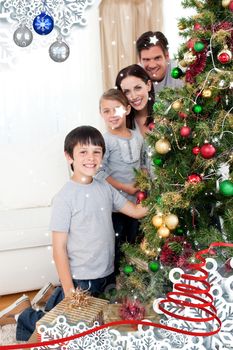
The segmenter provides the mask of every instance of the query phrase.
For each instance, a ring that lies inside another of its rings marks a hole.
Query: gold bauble
[[[167,215],[166,215],[164,220],[165,224],[168,228],[168,229],[173,230],[178,226],[179,220],[177,216],[173,214],[169,214]]]
[[[163,216],[161,215],[156,215],[154,216],[153,216],[152,220],[152,224],[157,228],[159,228],[163,223]]]
[[[231,1],[232,0],[222,0],[222,5],[224,8],[228,7]]]
[[[210,98],[212,96],[212,92],[211,89],[207,88],[203,90],[202,93],[202,97],[206,98]]]
[[[179,65],[184,68],[187,67],[188,63],[183,59],[184,60],[179,61]]]
[[[180,100],[176,100],[176,101],[172,103],[172,107],[175,111],[179,111],[181,109],[182,105],[181,101]]]
[[[161,139],[156,142],[155,147],[156,152],[160,154],[164,154],[168,153],[171,149],[171,147],[170,142],[166,139]]]
[[[167,238],[170,234],[170,230],[164,225],[160,227],[157,231],[158,234],[160,238]]]
[[[184,61],[188,64],[192,64],[196,59],[197,58],[196,55],[192,55],[194,54],[190,51],[189,51],[185,53],[184,56]]]
[[[140,244],[140,247],[141,249],[146,255],[154,257],[156,256],[156,252],[155,249],[152,248],[152,250],[149,246],[148,241],[144,238]]]
[[[183,23],[178,23],[178,29],[180,30],[184,30],[186,27],[187,26]]]
[[[195,0],[195,3],[198,8],[202,9],[204,6],[204,5],[201,1]]]

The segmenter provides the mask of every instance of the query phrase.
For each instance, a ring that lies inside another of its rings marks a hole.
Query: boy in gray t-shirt
[[[70,131],[65,140],[65,154],[73,172],[71,179],[64,186],[55,197],[53,201],[50,227],[52,231],[53,256],[62,287],[57,287],[45,306],[45,312],[49,311],[61,301],[65,296],[69,296],[76,288],[87,290],[94,296],[98,296],[103,293],[106,287],[115,282],[114,269],[114,243],[115,237],[111,215],[113,209],[135,218],[140,218],[146,215],[147,209],[133,203],[129,201],[104,180],[98,180],[93,178],[101,164],[105,150],[104,138],[96,128],[89,126],[82,126]],[[16,339],[27,341],[35,329],[36,323],[45,314],[40,310],[36,310],[31,307],[20,308],[20,303],[25,299],[21,297],[12,305],[1,312],[2,322],[13,323],[17,320]]]
[[[133,203],[129,201],[104,180],[100,180],[93,178],[101,165],[105,149],[104,139],[98,130],[90,126],[83,126],[75,129],[68,134],[65,140],[65,154],[68,162],[71,166],[73,173],[71,179],[54,198],[50,229],[51,227],[53,238],[53,255],[58,273],[63,289],[65,295],[81,284],[81,286],[88,281],[88,287],[91,293],[97,295],[104,291],[104,286],[99,285],[99,280],[110,278],[114,271],[114,232],[111,217],[112,211],[116,210],[135,218],[140,218],[146,215],[147,209]]]

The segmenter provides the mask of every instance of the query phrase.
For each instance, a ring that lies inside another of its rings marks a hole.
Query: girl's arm
[[[140,204],[135,204],[129,201],[125,202],[127,203],[118,211],[128,216],[138,219],[142,218],[147,214],[148,210],[148,208],[146,207],[142,207],[142,205]]]
[[[133,184],[128,184],[122,183],[114,179],[113,177],[109,176],[106,179],[107,182],[112,185],[112,186],[118,190],[122,191],[131,195],[137,194],[135,193],[139,191],[139,188],[135,187],[135,185]]]
[[[73,289],[74,291],[74,287],[70,270],[69,261],[67,253],[67,233],[63,232],[59,232],[53,231],[52,233],[53,255],[53,256],[58,274],[61,283],[65,296],[68,296]]]

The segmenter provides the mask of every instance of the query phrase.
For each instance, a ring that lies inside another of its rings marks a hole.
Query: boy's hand
[[[66,297],[72,297],[75,292],[75,288],[71,288],[65,291],[64,289],[65,298]]]
[[[139,188],[135,187],[135,184],[124,184],[123,188],[122,189],[123,191],[131,195],[135,195],[139,190]]]
[[[148,209],[147,207],[144,207],[140,204],[135,204],[129,201],[128,200],[121,210],[119,210],[120,212],[128,216],[138,219],[142,218],[147,215]]]

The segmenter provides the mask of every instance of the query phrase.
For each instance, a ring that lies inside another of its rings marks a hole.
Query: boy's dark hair
[[[152,32],[154,31],[149,31],[144,33],[137,39],[136,44],[136,46],[139,57],[140,58],[142,49],[143,50],[148,49],[151,47],[155,46],[159,46],[165,55],[167,53],[168,49],[168,41],[167,39],[162,32],[158,31]],[[151,41],[151,38],[155,36],[157,39],[157,41],[154,45]]]
[[[115,88],[116,89],[112,88],[103,93],[100,99],[100,107],[101,105],[102,100],[115,100],[119,102],[124,106],[126,107],[130,104],[129,103],[126,97],[122,92],[122,91]]]
[[[128,66],[119,71],[119,72],[116,78],[115,84],[118,89],[122,91],[121,86],[121,84],[122,80],[129,76],[133,76],[138,78],[142,80],[146,85],[150,79],[149,75],[147,73],[142,67],[137,64],[133,64],[133,65]],[[151,89],[149,92],[149,99],[147,105],[147,109],[148,117],[145,124],[147,127],[153,120],[153,116],[152,118],[153,110],[153,105],[155,101],[154,94],[154,88],[152,83],[151,85]],[[131,111],[127,117],[126,122],[127,127],[131,129],[135,129],[135,123],[134,119],[135,115],[135,111],[131,106]]]
[[[100,146],[102,149],[104,155],[105,151],[105,142],[103,137],[99,130],[98,131],[95,127],[89,126],[81,126],[74,129],[68,133],[65,139],[64,144],[64,150],[72,159],[73,157],[73,153],[74,147],[78,144],[83,145],[87,145],[91,144],[96,146]],[[71,163],[71,168],[73,171],[73,167]]]

